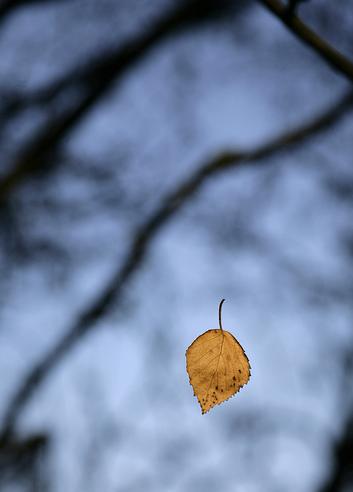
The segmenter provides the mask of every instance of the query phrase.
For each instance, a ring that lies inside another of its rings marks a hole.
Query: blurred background
[[[298,39],[260,2],[248,0],[1,0],[0,5],[0,469],[0,491],[92,492],[183,491],[349,492],[353,490],[353,220],[353,120],[352,81],[337,72]],[[202,416],[185,370],[185,352],[196,336],[218,325],[218,303],[224,296],[223,326],[237,337],[250,359],[253,377],[238,395]],[[349,59],[353,58],[353,1],[310,0],[297,7],[300,18]]]

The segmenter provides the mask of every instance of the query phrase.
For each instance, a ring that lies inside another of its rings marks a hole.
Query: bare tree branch
[[[36,434],[25,438],[21,440],[4,441],[0,442],[0,490],[8,490],[10,483],[22,481],[33,486],[25,489],[36,491],[45,489],[39,488],[39,483],[43,484],[43,476],[42,465],[45,453],[47,452],[50,443],[48,435],[42,434]]]
[[[238,12],[250,5],[244,0],[238,0],[235,6],[231,0],[206,0],[202,2],[199,0],[189,0],[189,2],[180,2],[174,10],[166,12],[148,32],[142,32],[140,37],[126,42],[90,58],[57,78],[46,86],[37,89],[22,97],[13,95],[12,100],[12,104],[19,107],[48,102],[59,94],[62,90],[77,84],[83,84],[91,82],[99,74],[106,71],[111,67],[117,68],[121,63],[121,59],[124,53],[128,53],[134,50],[132,45],[141,45],[143,50],[143,45],[148,44],[148,38],[155,36],[162,36],[162,33],[157,33],[158,30],[163,30],[165,35],[174,34],[186,28],[203,21],[213,20],[218,16],[226,15],[231,10]],[[11,89],[7,92],[11,94]],[[159,42],[158,38],[155,42]]]
[[[353,83],[353,62],[344,56],[316,33],[295,15],[288,15],[288,7],[279,0],[259,0],[262,4],[287,26],[290,31],[299,39],[311,48],[336,71],[343,75]]]
[[[346,490],[349,491],[348,486],[353,484],[353,413],[347,420],[342,432],[341,437],[334,443],[332,451],[332,463],[333,463],[331,472],[327,480],[318,490],[318,492],[342,492]]]
[[[323,483],[318,487],[317,492],[344,492],[349,490],[353,485],[353,404],[351,392],[347,392],[347,388],[350,388],[353,374],[353,346],[349,346],[343,362],[344,374],[342,385],[342,395],[340,405],[342,409],[348,408],[340,435],[332,444],[331,451],[331,464],[328,475]]]
[[[0,4],[0,22],[6,19],[9,14],[21,7],[34,4],[51,3],[55,2],[59,3],[65,1],[67,2],[69,0],[3,0]]]
[[[294,130],[281,135],[252,150],[241,152],[227,151],[201,165],[195,173],[165,198],[160,206],[152,216],[137,230],[130,249],[124,262],[117,270],[97,298],[83,311],[79,317],[41,360],[32,368],[19,385],[8,405],[5,414],[3,428],[0,438],[6,441],[14,432],[19,417],[35,392],[48,377],[50,373],[74,347],[80,341],[97,326],[97,321],[107,314],[113,305],[117,305],[127,282],[145,258],[148,248],[159,231],[171,218],[194,194],[203,184],[210,177],[227,170],[232,170],[245,165],[261,165],[266,159],[306,141],[338,121],[353,105],[353,94],[349,93],[333,104],[330,108],[308,123]]]
[[[287,11],[287,15],[289,15],[290,16],[295,14],[300,4],[300,3],[308,1],[309,0],[289,0],[286,7]]]
[[[136,39],[128,41],[117,49],[69,74],[38,94],[39,98],[50,99],[57,96],[61,90],[76,84],[81,90],[83,96],[64,112],[57,116],[55,121],[50,122],[33,139],[17,158],[9,172],[0,180],[0,202],[4,200],[14,188],[20,184],[29,174],[41,169],[48,167],[52,159],[48,158],[62,142],[68,134],[81,120],[96,103],[111,89],[112,85],[139,61],[155,46],[169,36],[174,35],[193,24],[212,18],[227,11],[232,3],[228,0],[188,0],[181,2],[177,2],[174,10],[168,12],[157,21],[151,28]],[[11,105],[17,106],[13,100]],[[243,1],[238,4],[243,6]]]

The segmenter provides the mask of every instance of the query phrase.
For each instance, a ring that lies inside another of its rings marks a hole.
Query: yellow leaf
[[[207,412],[214,406],[219,404],[228,399],[236,393],[249,381],[250,375],[250,365],[247,357],[242,347],[231,333],[222,329],[221,318],[221,310],[224,298],[219,305],[219,329],[212,329],[207,331],[198,337],[189,347],[186,352],[186,356],[187,370],[194,394],[198,399],[203,414]]]

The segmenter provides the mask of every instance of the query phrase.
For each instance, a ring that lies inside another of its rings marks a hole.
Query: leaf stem
[[[222,299],[219,305],[219,327],[222,332],[223,332],[222,325],[221,316],[222,306],[225,300],[226,299]]]

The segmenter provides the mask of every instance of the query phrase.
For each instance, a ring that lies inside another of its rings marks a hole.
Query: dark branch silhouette
[[[342,393],[340,404],[343,409],[348,407],[348,412],[343,412],[346,414],[340,434],[333,442],[331,448],[331,455],[329,472],[324,482],[318,487],[317,492],[343,492],[350,489],[353,483],[353,408],[351,396],[351,392],[347,392],[347,388],[350,388],[353,374],[353,346],[349,346],[343,362],[344,376],[341,389]],[[350,295],[349,300],[353,297]]]
[[[344,56],[316,33],[295,15],[288,15],[288,7],[279,0],[259,0],[263,5],[285,24],[294,35],[312,49],[336,71],[343,75],[353,83],[353,62]]]
[[[6,484],[15,478],[23,477],[25,476],[28,482],[35,471],[36,467],[43,459],[44,453],[48,451],[50,441],[48,436],[44,434],[35,434],[27,437],[21,440],[0,441],[0,490],[7,490]],[[36,487],[34,490],[38,490]]]
[[[332,455],[331,461],[332,465],[331,471],[325,483],[318,488],[318,492],[342,492],[345,490],[349,490],[349,485],[352,485],[353,479],[353,413],[352,413],[347,420],[342,431],[340,438],[336,440],[333,444],[331,453]]]
[[[36,104],[48,102],[55,97],[63,90],[74,85],[89,83],[101,72],[105,72],[108,68],[112,66],[116,68],[120,64],[120,60],[124,51],[131,52],[130,45],[145,45],[148,50],[148,38],[153,36],[153,31],[158,36],[168,35],[168,31],[172,35],[182,30],[195,24],[199,24],[204,21],[212,21],[227,14],[231,9],[235,12],[239,12],[243,9],[247,8],[249,4],[243,0],[237,0],[236,5],[230,0],[206,0],[202,2],[199,0],[192,0],[188,2],[180,2],[174,10],[168,11],[153,24],[148,32],[141,32],[141,37],[132,40],[128,40],[114,48],[111,48],[96,55],[58,77],[46,86],[33,90],[21,97],[14,95],[12,104],[18,107],[25,107]],[[162,28],[164,32],[156,33]],[[159,38],[154,41],[158,42]],[[10,90],[9,93],[14,92]]]
[[[3,0],[0,4],[0,22],[6,20],[7,16],[21,7],[34,4],[40,4],[51,3],[55,2],[58,3],[62,2],[66,2],[69,0]]]
[[[82,97],[77,100],[67,109],[46,125],[32,140],[20,154],[13,164],[10,171],[0,180],[0,201],[4,200],[12,190],[22,182],[29,174],[47,167],[52,160],[48,158],[63,141],[69,133],[81,120],[87,113],[112,87],[114,83],[125,74],[153,48],[169,36],[174,35],[193,24],[212,19],[216,16],[228,11],[231,5],[229,0],[218,1],[214,0],[191,0],[183,2],[177,2],[174,10],[168,12],[145,32],[135,39],[125,42],[117,50],[107,53],[103,56],[73,72],[66,75],[51,86],[39,92],[34,98],[49,100],[57,96],[63,89],[72,87],[74,85],[81,89]],[[16,106],[13,100],[9,105]],[[238,8],[244,3],[240,2]]]
[[[309,0],[289,0],[287,6],[286,5],[287,12],[287,16],[291,16],[295,14],[301,2],[302,3],[307,1]]]
[[[81,314],[65,333],[33,368],[29,372],[20,384],[6,410],[1,438],[4,442],[14,434],[18,418],[35,392],[48,377],[50,373],[78,342],[94,329],[98,320],[107,315],[113,304],[116,306],[121,297],[123,289],[132,275],[141,264],[152,241],[159,231],[168,221],[194,194],[203,184],[207,179],[219,173],[234,169],[248,164],[257,165],[264,163],[267,158],[272,157],[309,139],[338,121],[353,105],[353,94],[349,93],[333,104],[330,108],[308,123],[274,138],[252,150],[241,152],[230,151],[221,153],[216,157],[202,164],[197,171],[174,191],[167,195],[158,209],[136,232],[130,249],[124,262],[112,276],[110,280],[98,296]]]

